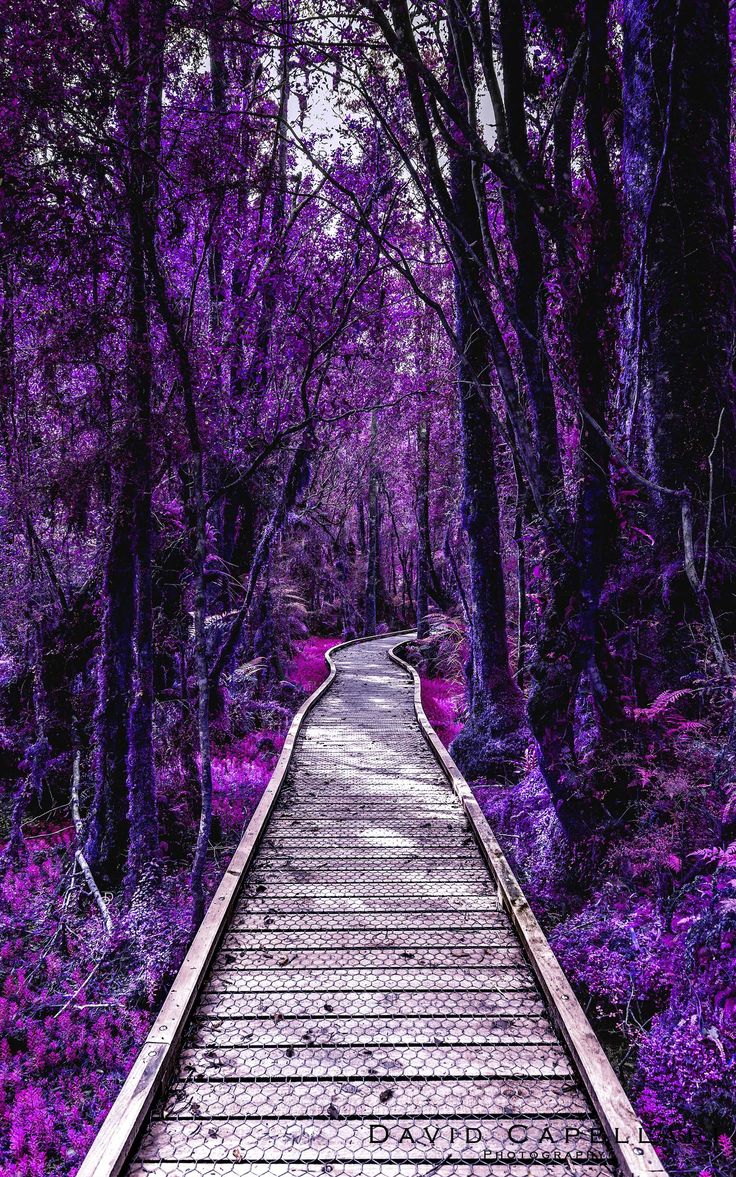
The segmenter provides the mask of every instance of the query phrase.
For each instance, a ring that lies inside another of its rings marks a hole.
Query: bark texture
[[[624,378],[630,447],[637,464],[654,482],[677,490],[684,486],[693,496],[694,532],[699,553],[703,554],[710,503],[710,536],[714,551],[732,552],[736,503],[734,471],[736,462],[732,368],[734,322],[733,201],[729,168],[730,61],[727,0],[627,0],[624,6],[624,111],[623,172],[630,254],[626,313],[627,345]],[[653,491],[646,506],[648,526],[655,539],[666,582],[683,570],[678,504]]]

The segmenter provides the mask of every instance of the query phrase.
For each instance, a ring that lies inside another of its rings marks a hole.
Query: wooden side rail
[[[373,638],[358,638],[333,646],[325,655],[330,671],[328,677],[303,703],[294,717],[271,779],[249,823],[211,902],[158,1015],[119,1093],[77,1173],[77,1177],[117,1177],[124,1167],[156,1098],[168,1081],[189,1019],[229,921],[291,763],[296,743],[305,718],[331,685],[336,675],[336,667],[332,656],[342,649]],[[408,631],[402,631],[394,636],[408,638]]]
[[[485,861],[496,884],[501,902],[508,913],[589,1098],[597,1113],[607,1140],[624,1177],[668,1177],[653,1147],[647,1139],[640,1122],[616,1074],[527,901],[500,846],[464,777],[430,725],[422,704],[420,678],[415,668],[396,652],[404,643],[399,643],[390,652],[390,658],[412,676],[414,687],[414,708],[423,734],[464,809]]]

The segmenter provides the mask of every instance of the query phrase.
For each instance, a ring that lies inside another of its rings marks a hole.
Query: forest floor
[[[518,876],[550,942],[613,1061],[648,1132],[673,1177],[733,1177],[736,1172],[736,943],[732,918],[736,905],[736,845],[724,852],[714,846],[721,802],[711,784],[719,746],[706,718],[688,718],[678,698],[662,701],[648,719],[654,734],[651,753],[640,766],[640,799],[625,829],[610,838],[592,874],[583,883],[569,872],[570,857],[532,751],[519,784],[508,787],[478,782],[473,790]],[[447,747],[463,726],[464,690],[455,659],[447,677],[422,673],[422,698],[429,720]]]
[[[98,912],[72,883],[73,828],[64,805],[24,824],[25,859],[3,872],[0,882],[0,1172],[8,1177],[68,1177],[76,1171],[133,1062],[181,962],[191,938],[191,897],[189,885],[192,833],[196,826],[196,797],[183,787],[173,760],[160,771],[163,868],[161,877],[140,893],[124,916],[111,909],[115,929],[109,939],[102,934]],[[278,726],[260,726],[238,739],[227,741],[222,733],[213,760],[213,847],[207,877],[208,896],[213,893],[271,775],[291,718],[303,698],[327,676],[324,654],[336,639],[312,638],[299,644],[285,674],[292,687],[289,706],[278,708]]]

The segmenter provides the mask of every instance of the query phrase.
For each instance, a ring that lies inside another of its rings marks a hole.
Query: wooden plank
[[[300,840],[291,847],[262,844],[258,864],[267,864],[276,869],[289,869],[296,864],[301,864],[301,869],[341,871],[353,864],[362,869],[385,869],[393,860],[400,870],[405,866],[419,865],[439,872],[456,870],[458,864],[463,868],[477,863],[477,847],[462,853],[456,844],[436,851],[427,849],[409,851],[404,854],[397,853],[397,848],[379,848],[371,850],[354,843],[350,846],[335,843],[333,854],[327,857],[327,848],[321,851],[314,846],[313,840],[307,841]]]
[[[397,648],[390,650],[390,658],[410,674],[414,687],[414,707],[423,735],[462,804],[496,884],[504,906],[507,910],[592,1103],[601,1121],[608,1143],[625,1177],[666,1177],[666,1172],[654,1148],[647,1139],[642,1126],[616,1074],[557,960],[469,786],[429,723],[421,701],[421,683],[416,670],[397,653]]]
[[[415,881],[398,874],[390,881],[364,882],[333,881],[328,877],[323,881],[314,883],[273,881],[269,882],[248,881],[242,895],[246,904],[251,896],[263,899],[269,897],[281,900],[291,897],[303,898],[316,897],[363,897],[391,899],[397,897],[445,897],[451,899],[462,897],[492,897],[494,893],[489,878],[477,881],[467,880],[462,875],[455,881],[449,880],[442,882]]]
[[[461,817],[434,819],[430,817],[405,821],[398,806],[391,816],[352,818],[346,817],[334,822],[328,819],[322,822],[306,816],[293,818],[284,813],[275,818],[271,831],[275,837],[296,832],[306,840],[312,834],[317,834],[323,839],[333,840],[338,844],[345,835],[363,840],[365,844],[381,845],[390,844],[398,837],[413,838],[417,846],[424,845],[425,837],[433,833],[434,838],[441,841],[453,836],[461,839],[467,828]]]
[[[374,1115],[409,1116],[492,1115],[525,1116],[530,1105],[538,1114],[587,1120],[590,1114],[588,1104],[574,1084],[564,1077],[528,1080],[494,1078],[450,1079],[445,1077],[431,1080],[398,1077],[387,1081],[289,1080],[234,1083],[191,1081],[176,1087],[166,1107],[166,1120],[278,1117],[287,1105],[295,1116],[369,1116]]]
[[[507,1016],[515,1013],[521,1016],[542,1016],[546,1009],[535,989],[517,990],[502,990],[450,992],[439,990],[429,992],[399,991],[274,993],[274,994],[209,991],[203,995],[199,1009],[200,1014],[216,1017],[259,1017],[282,1020],[290,1017],[311,1018],[353,1017],[462,1016]]]
[[[223,942],[223,948],[259,951],[281,952],[285,950],[316,951],[323,949],[371,950],[414,949],[424,948],[430,940],[434,949],[450,948],[475,949],[518,946],[518,939],[507,926],[495,929],[433,929],[429,935],[427,929],[330,931],[298,929],[287,931],[229,931]]]
[[[189,1028],[187,1042],[192,1047],[232,1047],[246,1045],[276,1045],[287,1046],[310,1045],[468,1045],[477,1046],[506,1043],[549,1043],[558,1041],[552,1027],[545,1017],[500,1015],[493,1018],[469,1015],[448,1017],[347,1018],[282,1018],[276,1021],[266,1018],[237,1019],[208,1017],[199,1013]]]
[[[394,1045],[331,1047],[292,1047],[182,1048],[179,1073],[186,1080],[193,1078],[223,1082],[237,1080],[337,1077],[351,1079],[379,1077],[411,1078],[432,1076],[463,1079],[472,1077],[565,1078],[572,1074],[569,1058],[560,1044],[555,1042],[541,1045],[518,1043],[459,1047],[452,1045],[398,1046]]]
[[[380,932],[409,930],[426,932],[427,939],[434,939],[434,933],[446,930],[458,931],[467,929],[480,932],[508,927],[508,918],[497,903],[482,913],[447,910],[372,911],[358,910],[343,912],[254,912],[249,909],[235,914],[230,925],[231,930],[244,932],[250,930],[272,930],[327,931],[332,930]]]
[[[264,993],[357,991],[363,993],[379,990],[404,991],[451,990],[456,993],[466,990],[481,991],[487,988],[519,990],[533,988],[533,981],[527,968],[516,968],[414,969],[337,969],[305,970],[289,969],[237,970],[216,961],[209,982],[210,992],[257,992]]]
[[[399,852],[402,860],[412,859],[424,862],[436,861],[439,866],[451,864],[453,860],[466,863],[470,854],[475,855],[477,860],[478,849],[474,839],[469,843],[470,832],[464,827],[455,838],[430,839],[427,835],[418,842],[414,832],[408,836],[397,832],[375,836],[372,830],[370,838],[336,837],[325,839],[313,831],[306,834],[278,836],[263,845],[264,852],[284,860],[301,861],[308,867],[312,860],[323,860],[328,856],[340,866],[343,862],[388,861]],[[331,843],[334,853],[328,852]]]
[[[232,1160],[234,1153],[241,1161],[318,1161],[329,1165],[333,1160],[370,1162],[445,1160],[449,1151],[454,1157],[478,1164],[488,1153],[499,1152],[519,1165],[536,1153],[544,1160],[544,1153],[573,1157],[583,1147],[590,1160],[606,1159],[607,1149],[600,1141],[600,1128],[595,1121],[565,1120],[556,1123],[548,1118],[530,1116],[524,1122],[525,1134],[514,1131],[519,1122],[504,1116],[455,1119],[434,1118],[430,1125],[422,1119],[399,1118],[375,1123],[370,1117],[344,1120],[326,1117],[308,1119],[290,1118],[187,1121],[181,1120],[153,1121],[141,1145],[141,1160]]]
[[[455,898],[451,895],[426,896],[421,894],[404,896],[398,895],[377,896],[372,894],[352,896],[339,894],[339,890],[335,893],[303,897],[297,896],[280,897],[276,895],[248,897],[243,910],[248,913],[265,914],[291,913],[298,914],[348,912],[403,913],[425,913],[429,911],[436,913],[470,912],[483,913],[498,911],[499,905],[495,895],[460,895]]]
[[[472,861],[428,860],[417,857],[410,859],[397,859],[391,864],[384,859],[340,860],[316,860],[299,864],[296,860],[277,859],[259,854],[258,869],[253,871],[250,880],[254,885],[261,882],[272,884],[303,882],[313,883],[326,881],[332,883],[358,882],[374,884],[397,878],[426,882],[478,881],[488,884],[488,872],[478,860]]]
[[[381,949],[377,948],[313,950],[294,949],[278,951],[266,951],[248,947],[240,948],[233,945],[229,937],[224,943],[217,959],[221,968],[282,970],[286,968],[301,970],[347,969],[415,969],[464,968],[468,966],[501,967],[527,967],[518,944],[511,943],[501,947],[457,948],[443,949],[436,947]]]
[[[325,1177],[325,1166],[320,1162],[295,1163],[291,1161],[237,1162],[237,1168],[230,1162],[183,1160],[168,1161],[157,1160],[152,1162],[135,1161],[130,1171],[130,1177],[232,1177],[286,1177]],[[379,1169],[368,1170],[382,1177],[551,1177],[549,1165],[532,1163],[521,1167],[517,1164],[487,1162],[477,1165],[454,1161],[436,1162],[403,1162],[399,1165],[382,1163]],[[614,1171],[606,1163],[584,1162],[567,1171],[564,1177],[611,1177]],[[366,1168],[362,1163],[330,1162],[328,1172],[330,1177],[366,1177]]]

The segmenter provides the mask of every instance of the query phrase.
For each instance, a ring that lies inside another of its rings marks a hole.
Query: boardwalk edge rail
[[[244,832],[162,1006],[118,1095],[77,1172],[77,1177],[117,1177],[127,1162],[156,1098],[168,1081],[185,1029],[238,899],[245,879],[274,807],[290,765],[301,728],[308,714],[331,686],[338,671],[332,656],[350,646],[382,636],[410,637],[410,631],[400,631],[394,634],[357,638],[337,644],[324,653],[329,669],[329,675],[302,704],[294,716],[273,774]]]
[[[641,1124],[616,1074],[570,985],[471,789],[429,722],[421,700],[421,681],[417,670],[396,652],[406,644],[406,639],[388,652],[391,660],[410,674],[413,681],[415,712],[423,735],[464,809],[485,861],[494,880],[504,907],[508,913],[599,1120],[623,1177],[668,1177],[653,1147],[645,1137]]]

